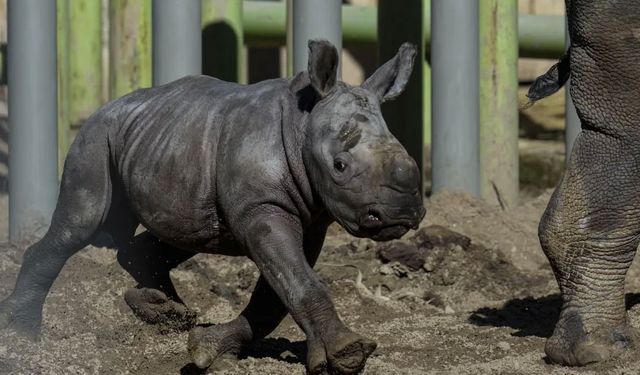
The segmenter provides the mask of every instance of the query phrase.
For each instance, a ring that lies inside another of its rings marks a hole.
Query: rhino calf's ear
[[[338,62],[339,61],[337,49],[329,42],[324,40],[310,40],[308,43],[309,52],[308,65],[308,72],[311,84],[320,97],[326,97],[336,85]]]
[[[395,56],[379,68],[362,84],[362,87],[374,92],[380,99],[383,102],[394,99],[400,95],[404,90],[407,84],[413,69],[413,65],[416,54],[416,47],[410,43],[403,43]]]

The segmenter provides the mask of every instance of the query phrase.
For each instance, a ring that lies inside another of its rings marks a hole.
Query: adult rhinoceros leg
[[[59,196],[50,227],[42,239],[28,248],[24,255],[23,261],[13,293],[0,303],[0,328],[9,327],[34,338],[38,336],[41,326],[43,304],[51,286],[69,257],[90,243],[100,227],[109,207],[111,187],[106,129],[89,120],[85,127],[90,130],[79,134],[69,152],[65,165]],[[100,117],[95,117],[93,121],[97,122]]]
[[[201,367],[208,367],[222,357],[236,358],[250,342],[264,338],[276,328],[288,313],[285,306],[263,276],[261,276],[256,284],[249,303],[238,317],[230,322],[209,327],[196,327],[190,332],[189,343],[189,350],[196,364]],[[303,245],[306,259],[310,267],[314,266],[321,250],[327,228],[323,223],[304,235]]]
[[[640,142],[631,140],[624,136],[611,136],[598,131],[585,129],[577,139],[565,177],[555,192],[540,223],[539,235],[542,246],[551,264],[560,287],[563,302],[561,314],[552,336],[547,342],[545,350],[549,358],[554,362],[570,365],[582,365],[607,359],[634,344],[634,335],[627,322],[624,288],[625,276],[640,241],[640,147]]]
[[[149,232],[143,232],[126,244],[119,244],[118,249],[118,262],[139,284],[125,292],[125,300],[136,316],[147,323],[159,325],[163,331],[180,330],[185,330],[194,326],[196,321],[196,313],[186,307],[178,295],[170,278],[170,271],[181,263],[192,257],[194,253],[181,250],[162,242]]]

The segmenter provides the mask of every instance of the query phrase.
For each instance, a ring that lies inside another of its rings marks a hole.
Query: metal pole
[[[564,16],[554,15],[534,15],[520,14],[518,18],[518,32],[520,57],[543,58],[557,59],[564,53]],[[253,46],[280,46],[285,44],[286,26],[286,15],[284,2],[266,2],[251,0],[244,0],[243,5],[243,16],[244,37],[247,44]],[[364,6],[342,5],[342,16],[343,40],[346,43],[377,43],[377,11],[375,6]],[[429,50],[430,40],[430,17],[424,19],[424,27],[425,49]],[[429,16],[429,7],[425,5],[425,14]]]
[[[478,0],[432,0],[431,26],[432,30],[431,56],[432,70],[432,191],[437,192],[445,189],[463,191],[479,197],[479,141],[478,34]]]
[[[581,130],[581,123],[572,100],[570,93],[571,83],[571,76],[565,85],[565,164],[568,162],[574,142]],[[570,44],[570,37],[568,28],[565,28],[565,45],[567,49]]]
[[[8,0],[8,64],[10,144],[9,173],[9,235],[11,241],[15,241],[41,225],[48,226],[56,203],[58,188],[57,159],[57,93],[56,50],[56,2],[36,0]]]
[[[422,95],[423,127],[423,145],[430,148],[431,140],[431,77],[431,68],[429,60],[426,56],[429,56],[429,49],[430,45],[429,41],[430,35],[430,24],[431,0],[423,0],[423,10],[422,21],[423,37],[422,42],[423,50],[421,51],[422,55],[423,79]],[[424,158],[430,157],[427,151],[423,150]],[[426,177],[423,173],[423,178]]]
[[[153,47],[153,85],[162,85],[187,75],[200,74],[202,61],[201,46],[201,0],[153,0],[152,15],[153,35],[152,39]]]
[[[479,83],[480,95],[480,184],[482,196],[485,200],[499,205],[503,208],[513,207],[517,203],[519,191],[518,134],[518,76],[517,72],[518,54],[517,21],[517,0],[481,0],[480,5],[480,20],[479,31],[481,48],[480,53],[480,79]]]
[[[293,74],[307,70],[308,58],[308,40],[318,38],[327,40],[333,44],[340,53],[342,46],[342,2],[339,0],[296,0],[292,2],[293,56]],[[338,77],[341,78],[341,71],[339,66]]]

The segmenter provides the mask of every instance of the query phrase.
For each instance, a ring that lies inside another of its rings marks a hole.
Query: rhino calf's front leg
[[[299,219],[284,212],[271,214],[254,215],[245,225],[236,227],[246,228],[244,234],[233,234],[239,237],[262,275],[307,337],[308,354],[307,365],[309,372],[313,374],[327,372],[339,374],[351,374],[361,371],[368,356],[374,351],[377,344],[356,334],[346,327],[339,318],[326,289],[307,261],[303,248],[303,231]],[[269,308],[263,305],[263,310],[268,314]]]
[[[287,309],[265,278],[261,276],[257,282],[248,304],[239,316],[232,321],[208,327],[196,327],[190,331],[188,349],[196,365],[201,368],[206,368],[212,365],[216,365],[224,358],[236,359],[250,342],[262,339],[275,330],[287,314]],[[306,259],[309,265],[313,267],[320,253],[326,232],[328,222],[304,234],[303,247]]]

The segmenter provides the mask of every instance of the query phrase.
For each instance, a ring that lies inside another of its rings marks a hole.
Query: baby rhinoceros
[[[229,323],[191,329],[188,348],[196,365],[204,369],[223,356],[238,355],[251,341],[267,336],[289,312],[307,336],[309,373],[359,373],[377,344],[349,330],[338,317],[327,290],[313,270],[329,224],[335,220],[351,234],[382,241],[397,238],[418,225],[425,214],[417,165],[387,128],[379,104],[399,96],[409,80],[416,51],[407,43],[358,88],[337,80],[338,51],[327,41],[310,41],[308,70],[290,79],[275,79],[244,86],[204,76],[189,76],[163,86],[139,90],[106,104],[88,119],[75,140],[66,159],[57,206],[48,233],[26,251],[13,293],[0,304],[0,327],[9,327],[37,338],[46,294],[68,258],[104,233],[109,234],[118,250],[118,261],[139,284],[124,295],[135,314],[147,322],[160,323],[167,319],[183,322],[182,329],[193,328],[196,316],[183,305],[171,282],[168,271],[199,252],[246,256],[255,262],[261,274],[247,307],[237,318]],[[139,223],[148,231],[132,239]]]

